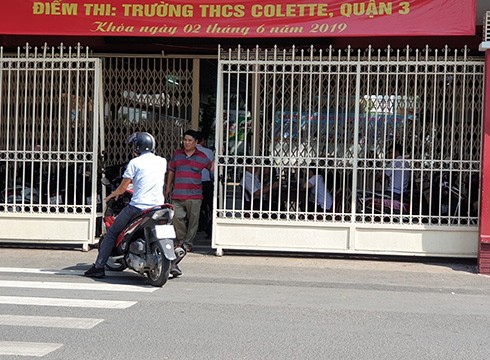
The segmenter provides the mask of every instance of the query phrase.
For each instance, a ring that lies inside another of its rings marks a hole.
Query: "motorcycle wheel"
[[[166,258],[164,254],[164,250],[162,246],[159,242],[155,242],[151,244],[151,253],[155,258],[156,266],[148,271],[147,270],[147,275],[149,284],[153,286],[161,287],[167,282],[170,273],[171,261]]]
[[[124,259],[121,259],[115,262],[111,256],[107,261],[106,266],[109,270],[114,271],[122,271],[126,269],[127,265]],[[105,236],[101,236],[99,240],[98,246],[99,250],[101,246]]]

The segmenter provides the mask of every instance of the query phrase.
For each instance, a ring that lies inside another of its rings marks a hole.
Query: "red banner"
[[[298,0],[282,1],[252,0],[179,1],[123,0],[58,0],[54,1],[4,0],[0,6],[0,34],[107,36],[201,37],[219,38],[228,37],[330,37],[397,36],[475,35],[476,0],[408,0],[402,1]]]

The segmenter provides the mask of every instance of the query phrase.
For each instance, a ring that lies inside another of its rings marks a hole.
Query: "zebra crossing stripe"
[[[51,269],[26,268],[14,268],[0,267],[0,273],[15,273],[19,274],[23,273],[25,274],[60,275],[80,275],[80,276],[84,274],[85,270],[75,270],[65,269],[61,270]],[[106,271],[106,275],[107,274],[111,276],[120,276],[129,277],[133,276],[138,277],[141,276],[133,272]]]
[[[26,268],[10,268],[0,267],[0,272],[3,273],[20,273],[35,274],[58,275],[83,275],[84,271],[85,270],[60,270],[48,269]]]
[[[77,329],[91,329],[103,321],[103,319],[85,318],[56,317],[35,316],[13,315],[0,314],[0,325],[9,326],[17,326],[40,327],[58,328]]]
[[[0,287],[19,288],[51,289],[66,290],[79,290],[102,291],[129,292],[153,292],[157,290],[157,287],[141,286],[135,285],[113,284],[100,282],[94,283],[77,283],[55,282],[33,281],[20,281],[0,280]]]
[[[79,299],[52,298],[34,297],[8,296],[0,296],[0,304],[23,305],[53,306],[64,307],[100,308],[111,309],[126,309],[136,304],[136,301],[127,301],[105,300]]]
[[[24,342],[20,342],[0,341],[0,355],[26,356],[30,356],[41,357],[46,355],[58,349],[63,346],[63,344],[51,343],[42,343]]]

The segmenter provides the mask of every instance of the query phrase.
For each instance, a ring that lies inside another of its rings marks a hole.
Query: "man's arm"
[[[206,168],[211,172],[209,173],[214,173],[214,160],[210,159]]]
[[[306,181],[303,185],[303,190],[306,190],[312,188],[316,183],[317,179],[313,176],[306,180]]]
[[[262,194],[268,194],[270,191],[270,189],[269,185],[266,185],[258,189],[254,192],[254,197],[257,197],[261,195]]]
[[[128,178],[123,178],[123,179],[117,189],[115,190],[103,200],[107,201],[106,202],[111,199],[114,198],[117,200],[120,195],[124,194],[124,193],[130,184],[131,184],[132,180]]]
[[[174,171],[169,170],[168,173],[167,181],[166,183],[165,196],[166,200],[169,196],[173,185],[175,175]]]
[[[309,181],[311,180],[307,180],[303,185],[303,189],[306,190],[312,188],[314,184]]]
[[[260,196],[261,193],[266,194],[267,194],[273,189],[278,189],[279,187],[279,183],[277,182],[273,182],[275,183],[264,185],[262,188],[262,186],[254,192],[254,196]]]

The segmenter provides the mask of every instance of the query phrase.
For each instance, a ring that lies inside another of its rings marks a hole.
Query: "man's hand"
[[[104,201],[106,202],[112,199],[113,198],[115,198],[116,202],[118,200],[119,196],[119,194],[115,194],[114,192],[112,193],[105,198]]]
[[[106,202],[113,198],[117,201],[120,195],[124,194],[124,193],[128,187],[131,183],[132,182],[131,179],[127,178],[123,178],[120,184],[116,190],[115,190],[103,200],[106,201]]]

